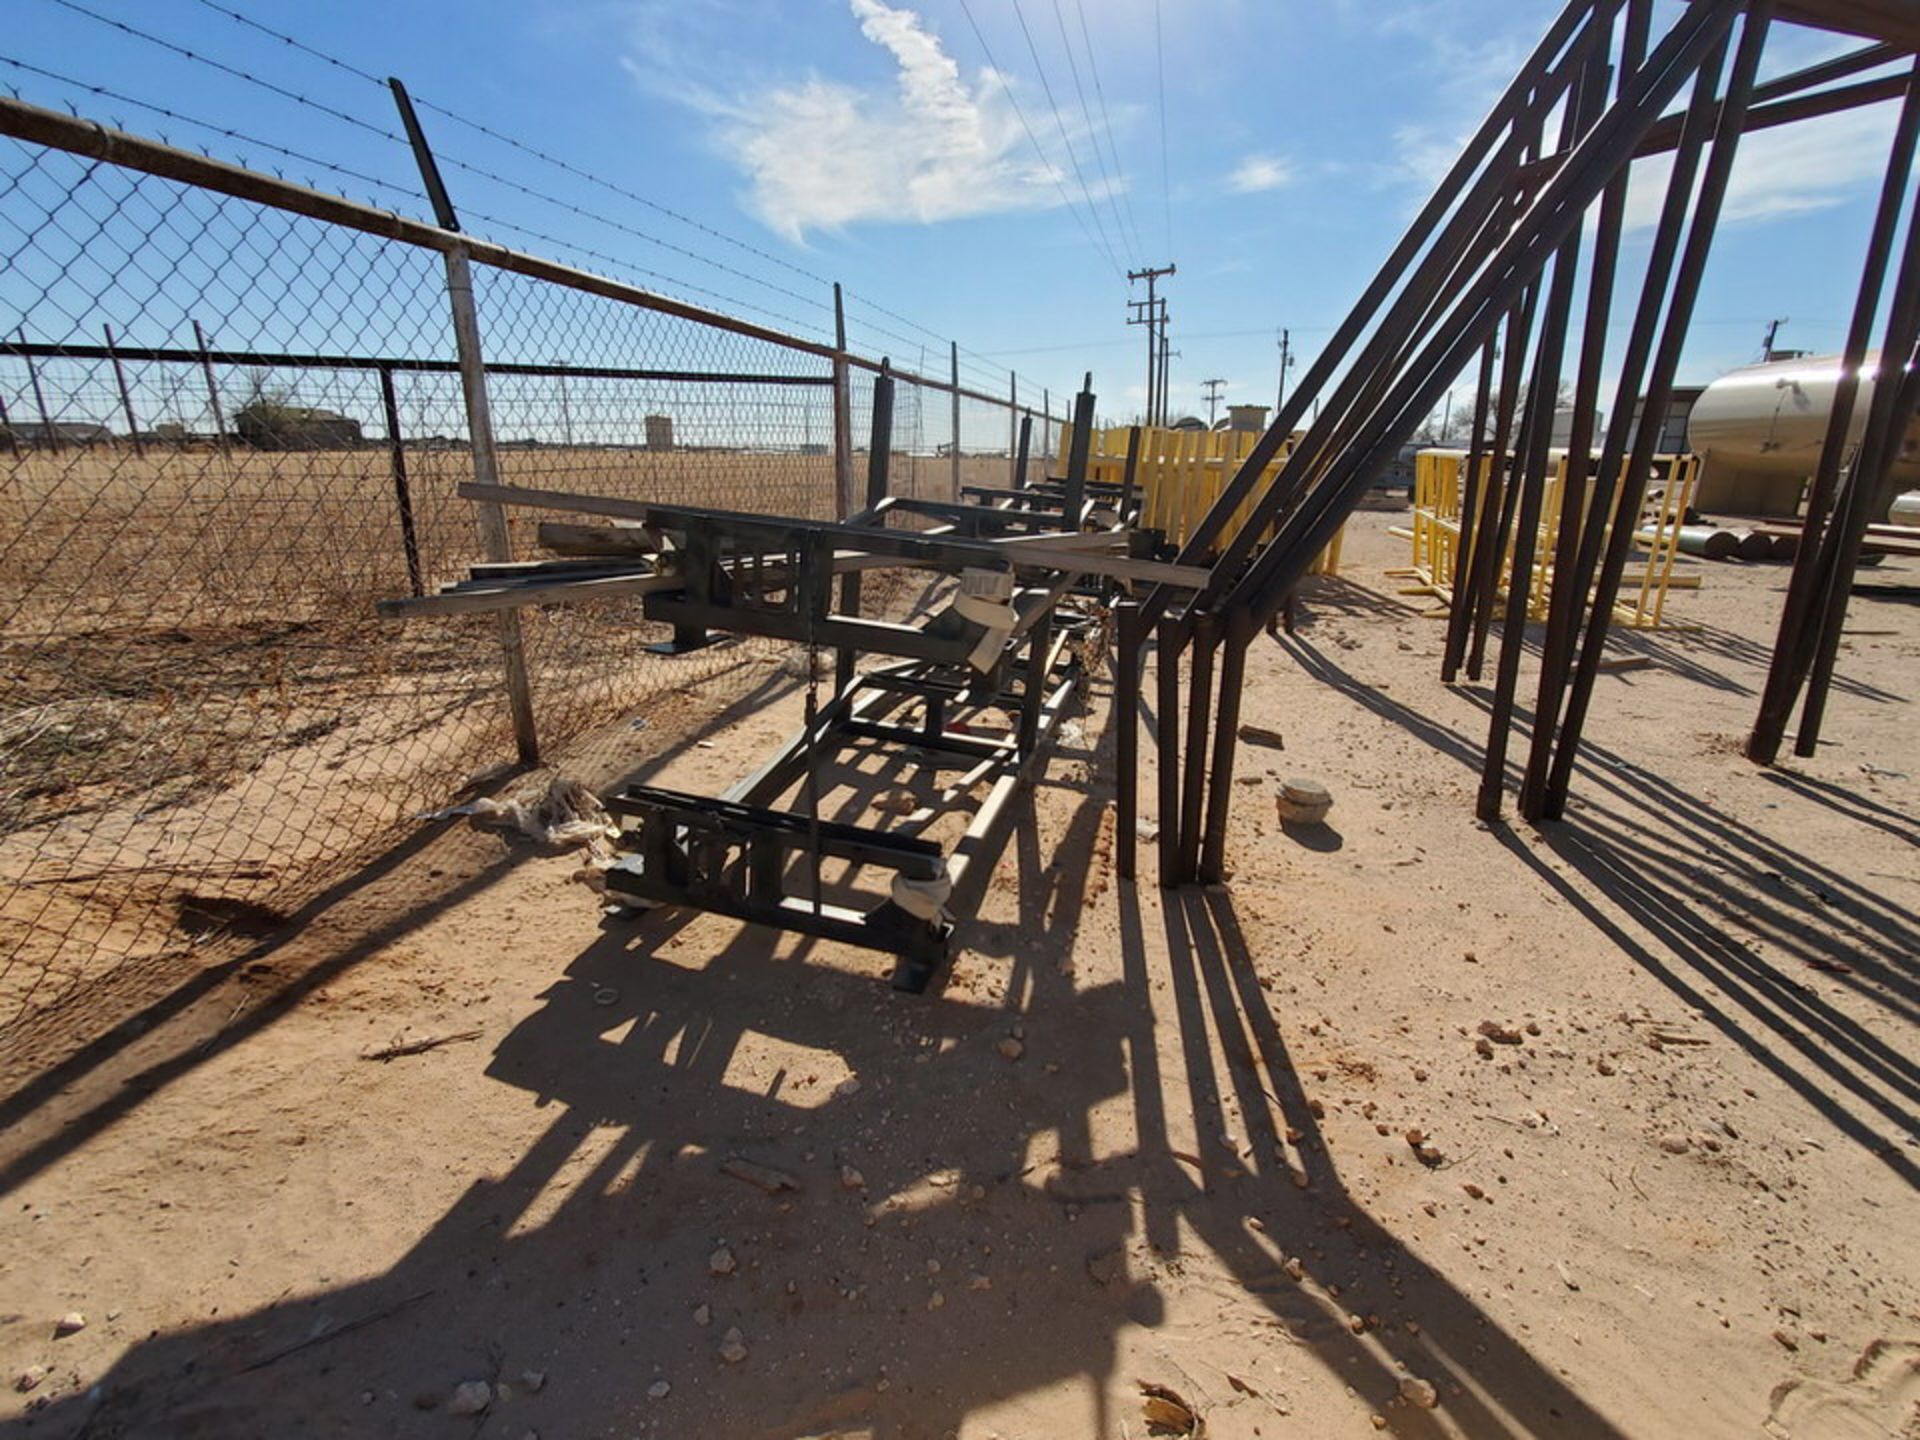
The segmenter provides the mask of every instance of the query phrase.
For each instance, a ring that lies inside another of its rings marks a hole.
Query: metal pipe
[[[1560,717],[1575,630],[1586,596],[1573,582],[1586,526],[1604,525],[1606,516],[1588,511],[1598,399],[1615,291],[1631,167],[1622,167],[1603,194],[1595,235],[1593,259],[1563,483],[1548,615],[1528,755],[1518,804],[1522,815],[1530,821],[1540,819],[1553,735]],[[1629,77],[1643,61],[1651,25],[1652,0],[1629,0],[1615,85],[1616,99],[1624,93]]]
[[[1652,459],[1670,402],[1672,386],[1744,125],[1744,117],[1774,9],[1774,0],[1752,0],[1745,20],[1674,285],[1618,509],[1597,582],[1593,606],[1543,798],[1542,814],[1557,819],[1564,811],[1565,798],[1633,532]]]
[[[1263,556],[1236,585],[1228,604],[1252,604],[1261,623],[1275,613],[1316,552],[1328,542],[1369,478],[1390,459],[1402,435],[1434,405],[1560,240],[1602,189],[1654,115],[1697,70],[1703,57],[1725,34],[1740,8],[1737,0],[1698,0],[1665,36],[1635,81],[1628,104],[1616,106],[1592,129],[1533,206],[1529,218],[1456,305],[1448,320],[1389,398],[1363,441],[1352,448],[1340,483],[1318,486],[1294,512]]]
[[[1500,817],[1509,734],[1531,595],[1533,562],[1552,440],[1552,428],[1577,277],[1584,223],[1574,226],[1554,260],[1529,398],[1531,415],[1524,459],[1518,480],[1519,500],[1509,584],[1481,784],[1476,809],[1479,818],[1490,823]],[[1569,149],[1577,135],[1592,124],[1603,103],[1602,76],[1591,64],[1581,83],[1568,98],[1559,148]]]
[[[1177,882],[1185,884],[1197,879],[1204,803],[1215,650],[1220,630],[1216,616],[1204,612],[1194,617],[1185,754],[1180,813]]]
[[[1860,380],[1890,261],[1909,176],[1920,137],[1920,60],[1906,76],[1907,97],[1898,120],[1862,272],[1820,458],[1806,501],[1807,518],[1776,632],[1776,641],[1758,714],[1745,751],[1750,760],[1768,765],[1776,758],[1788,718],[1806,672],[1804,632],[1818,590],[1817,575],[1820,536],[1828,518],[1859,390]],[[1880,363],[1885,370],[1891,357],[1883,350]]]

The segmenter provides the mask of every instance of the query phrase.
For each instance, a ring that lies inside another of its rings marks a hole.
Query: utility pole
[[[1168,340],[1168,326],[1169,318],[1165,298],[1159,301],[1159,325],[1160,365],[1158,391],[1160,411],[1158,423],[1164,428],[1170,421],[1169,392],[1169,362],[1172,354]]]
[[[1284,408],[1286,388],[1287,373],[1293,362],[1290,352],[1290,331],[1283,327],[1279,333],[1278,346],[1280,353],[1278,389],[1276,403],[1276,418],[1280,410]]]
[[[1156,283],[1159,277],[1176,273],[1176,266],[1172,262],[1162,267],[1151,267],[1128,272],[1128,281],[1146,280],[1148,296],[1144,302],[1129,300],[1129,308],[1135,312],[1128,319],[1128,324],[1144,324],[1147,328],[1147,421],[1149,425],[1164,423],[1165,399],[1165,355],[1166,320],[1165,301],[1157,298]]]
[[[1207,391],[1208,417],[1208,429],[1212,430],[1215,422],[1220,391],[1227,382],[1224,378],[1210,378],[1201,382]]]
[[[1785,324],[1789,322],[1788,317],[1779,317],[1771,320],[1768,325],[1763,343],[1762,363],[1770,362],[1774,359],[1775,351],[1775,342],[1778,330]]]

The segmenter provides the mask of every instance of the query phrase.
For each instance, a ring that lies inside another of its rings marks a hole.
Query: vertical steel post
[[[1064,529],[1076,532],[1082,527],[1085,507],[1085,484],[1090,455],[1091,431],[1095,398],[1091,391],[1089,374],[1086,385],[1076,397],[1064,496]]]
[[[203,328],[196,319],[192,324],[208,396],[217,445],[223,453],[229,451],[229,445],[224,416],[210,352]]]
[[[469,256],[462,246],[444,252],[446,280],[468,424],[474,479],[479,484],[498,485],[500,480]],[[539,765],[539,744],[519,613],[514,610],[500,611],[496,622],[503,653],[510,714],[518,756],[527,767]],[[504,507],[492,502],[474,502],[485,553],[490,562],[510,562],[514,556]]]
[[[1043,476],[1047,473],[1049,467],[1047,463],[1053,455],[1050,406],[1050,390],[1043,388],[1041,457],[1043,462]]]
[[[1171,615],[1160,621],[1156,651],[1156,723],[1160,885],[1169,889],[1178,886],[1178,852],[1180,828],[1180,774],[1181,754],[1179,745],[1181,622]]]
[[[1116,645],[1114,691],[1115,721],[1117,725],[1115,871],[1122,879],[1134,879],[1137,867],[1139,709],[1145,636],[1140,624],[1138,602],[1126,599],[1116,607]]]
[[[1008,484],[1016,489],[1025,482],[1020,470],[1020,462],[1014,457],[1020,429],[1021,418],[1018,406],[1018,383],[1017,372],[1010,371],[1008,408],[1009,418],[1009,457],[1011,469]]]
[[[1198,875],[1208,759],[1209,721],[1212,712],[1214,656],[1220,625],[1215,615],[1204,611],[1193,619],[1193,637],[1187,712],[1187,730],[1180,813],[1177,881],[1182,884],[1192,882]]]
[[[832,361],[832,399],[834,518],[844,522],[853,512],[852,428],[850,367],[847,356],[846,330],[842,288],[839,282],[834,282],[835,349]]]
[[[416,532],[403,440],[391,366],[383,365],[377,368],[388,437],[390,464],[404,553],[412,595],[424,596],[423,573]]]
[[[144,456],[145,451],[123,364],[116,350],[112,326],[108,324],[103,326],[104,337],[131,443],[136,456]]]
[[[1128,445],[1124,466],[1121,492],[1117,508],[1123,524],[1131,526],[1133,522],[1131,518],[1142,440],[1143,428],[1137,425],[1130,427]]]
[[[463,245],[444,252],[445,273],[476,482],[493,485],[500,481],[470,259]],[[527,766],[539,765],[538,737],[519,611],[505,610],[498,613],[497,628],[502,648],[510,714],[519,759]],[[395,77],[388,81],[439,226],[450,232],[459,232],[459,221],[405,86]],[[494,502],[475,502],[476,517],[489,561],[505,563],[512,560],[511,536],[503,507]]]
[[[951,403],[951,501],[957,503],[960,498],[962,480],[960,376],[957,341],[950,341]]]
[[[31,389],[40,419],[42,443],[53,453],[61,453],[62,444],[48,408],[38,371],[31,356],[23,351],[26,340],[23,327],[19,333],[23,350],[22,357],[27,369]]]
[[[1014,489],[1027,489],[1033,419],[1030,412],[1019,417],[1018,430],[1018,441],[1016,451]]]
[[[874,381],[871,403],[871,432],[864,509],[870,511],[884,499],[888,491],[893,427],[895,384],[888,359],[884,358]],[[842,615],[857,616],[860,611],[862,580],[860,572],[856,569],[847,571],[840,578],[839,608]],[[856,653],[851,646],[839,646],[836,651],[836,694],[845,697],[855,677]]]
[[[1230,812],[1246,656],[1255,631],[1245,610],[1234,610],[1226,618],[1220,681],[1220,695],[1215,723],[1204,831],[1197,877],[1203,883],[1219,883],[1225,879],[1224,853]]]
[[[13,429],[4,396],[0,396],[0,441],[4,442],[9,455],[17,459],[21,453],[19,440]]]

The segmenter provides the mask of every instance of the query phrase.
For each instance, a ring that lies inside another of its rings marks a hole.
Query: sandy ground
[[[886,958],[704,918],[606,922],[565,857],[464,827],[426,833],[276,950],[195,984],[0,1106],[0,1430],[50,1436],[1140,1437],[1151,1432],[1141,1382],[1174,1391],[1215,1436],[1855,1436],[1920,1434],[1920,1207],[1915,1206],[1920,846],[1915,696],[1920,614],[1910,600],[1860,600],[1821,756],[1762,772],[1739,757],[1786,571],[1718,565],[1674,609],[1703,628],[1620,640],[1655,663],[1604,677],[1569,820],[1540,832],[1472,820],[1487,694],[1437,683],[1440,628],[1397,597],[1389,515],[1360,516],[1339,579],[1312,589],[1297,638],[1256,647],[1244,719],[1283,733],[1287,749],[1244,751],[1226,887],[1168,893],[1112,875],[1112,734],[1103,684],[1022,819],[942,994],[892,994]],[[703,728],[635,732],[632,764],[667,784],[715,787],[750,767],[797,719],[793,681],[769,680]],[[1321,777],[1337,797],[1329,828],[1295,835],[1274,820],[1273,789],[1289,773]],[[770,1194],[721,1168],[735,1158],[785,1171],[796,1187]],[[388,1063],[362,1058],[376,1046],[479,1032]],[[452,1414],[462,1382],[487,1382],[484,1412]],[[1920,580],[1908,561],[1874,583]]]

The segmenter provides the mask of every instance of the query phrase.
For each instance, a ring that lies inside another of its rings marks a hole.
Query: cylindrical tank
[[[1689,448],[1704,458],[1697,505],[1701,510],[1757,514],[1796,514],[1803,484],[1818,468],[1836,386],[1843,372],[1840,355],[1780,360],[1732,371],[1710,384],[1693,405],[1686,424]],[[1920,420],[1909,417],[1885,498],[1875,510],[1878,519],[1894,494],[1920,480]],[[1868,354],[1849,427],[1848,445],[1858,444],[1864,433],[1879,363],[1878,351]]]

